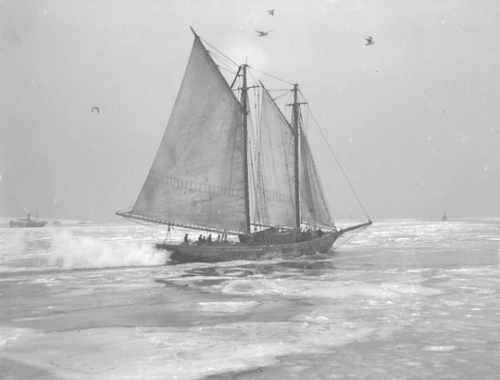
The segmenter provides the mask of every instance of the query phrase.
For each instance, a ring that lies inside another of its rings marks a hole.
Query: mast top
[[[191,26],[190,27],[190,28],[195,37],[195,38],[200,39],[200,35],[199,37]]]

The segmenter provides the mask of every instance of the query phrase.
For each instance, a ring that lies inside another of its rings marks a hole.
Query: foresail
[[[306,136],[301,128],[300,135],[301,156],[300,177],[300,181],[301,185],[300,190],[301,220],[302,222],[313,226],[329,228],[336,228],[332,220],[329,209],[316,168],[310,148]]]
[[[179,93],[158,151],[149,174],[131,213],[137,215],[174,224],[246,232],[244,194],[242,116],[240,104],[232,92],[199,39],[196,37]]]
[[[257,209],[262,220],[260,222],[265,225],[292,227],[296,226],[294,199],[294,136],[292,128],[279,110],[267,91],[263,87],[262,97],[259,144],[257,163],[259,172],[257,176],[256,187]]]

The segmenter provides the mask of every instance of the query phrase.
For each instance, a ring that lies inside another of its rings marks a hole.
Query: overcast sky
[[[188,60],[193,40],[190,25],[208,42],[233,59],[300,85],[313,113],[372,220],[387,218],[440,218],[445,210],[449,217],[500,217],[500,42],[500,2],[496,0],[271,0],[170,1],[150,0],[0,0],[0,216],[22,216],[24,208],[43,217],[90,220],[101,222],[120,221],[113,212],[133,205],[147,175],[167,123]],[[315,153],[335,218],[363,217],[339,186],[328,149],[322,146]],[[259,39],[255,30],[273,30],[268,36]],[[372,36],[376,44],[365,47],[365,37]],[[101,113],[90,111],[96,105]],[[275,9],[274,17],[266,12]]]

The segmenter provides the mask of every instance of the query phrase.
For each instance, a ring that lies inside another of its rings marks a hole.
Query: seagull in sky
[[[270,16],[274,16],[274,8],[273,10],[269,10],[267,11]]]
[[[91,110],[92,113],[95,109],[99,114],[100,112],[100,111],[98,107],[92,107]]]
[[[367,44],[366,42],[365,46],[373,45],[374,44],[373,39],[370,35],[367,39],[366,37]]]
[[[272,30],[270,30],[265,32],[261,31],[255,31],[260,34],[259,35],[258,37],[263,37],[268,35]]]

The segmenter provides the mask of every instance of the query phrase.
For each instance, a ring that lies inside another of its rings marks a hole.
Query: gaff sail
[[[237,231],[242,233],[246,232],[243,170],[244,160],[244,143],[241,131],[243,117],[240,104],[199,39],[195,38],[190,57],[184,76],[179,93],[158,151],[144,185],[137,200],[130,213],[131,217],[142,217],[169,224],[219,230]]]
[[[310,148],[307,138],[301,128],[300,139],[301,165],[300,166],[300,199],[301,219],[302,223],[317,227],[321,227],[331,229],[335,229],[335,225],[331,217],[328,205]]]
[[[259,140],[258,144],[257,169],[260,174],[256,176],[261,180],[256,184],[256,200],[259,204],[258,209],[261,210],[262,224],[271,226],[296,227],[295,202],[294,143],[294,135],[292,127],[278,108],[266,89],[262,86],[262,96]]]

